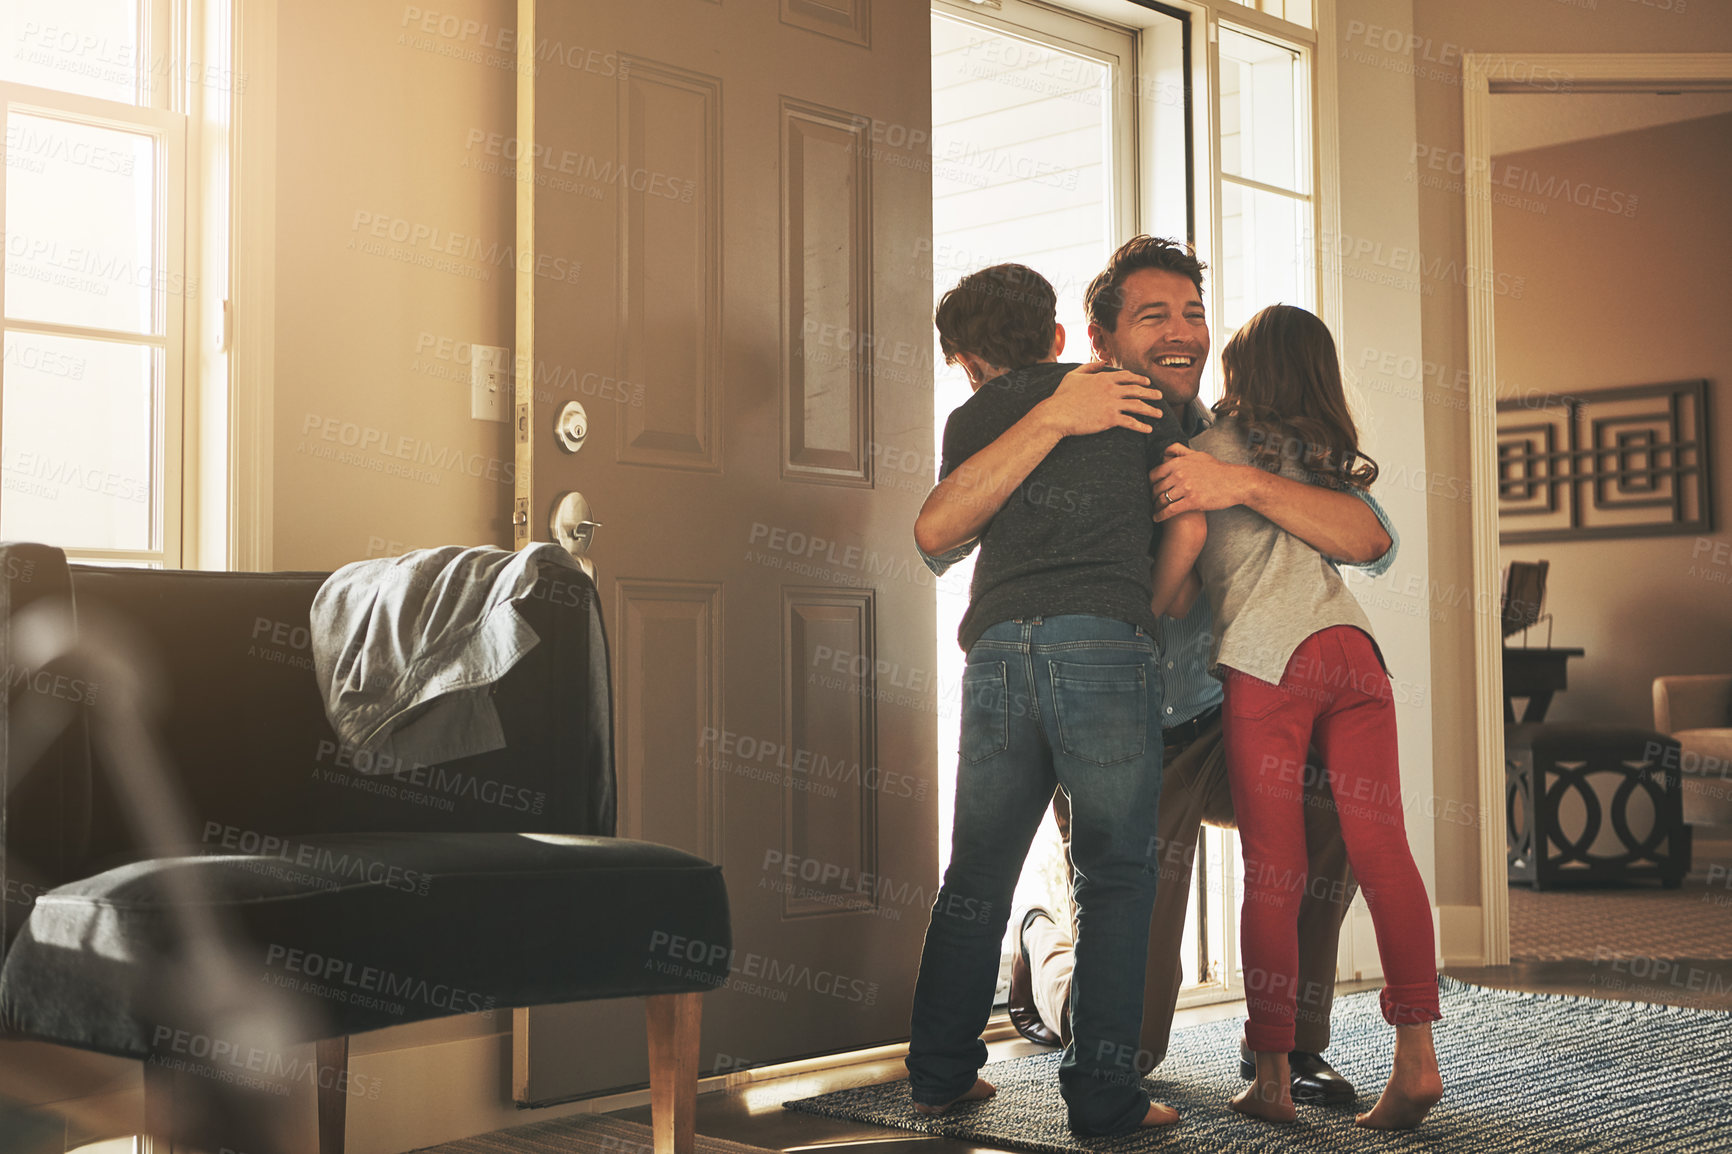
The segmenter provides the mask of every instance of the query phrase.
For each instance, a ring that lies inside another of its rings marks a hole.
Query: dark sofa
[[[593,586],[576,572],[543,578],[522,611],[542,640],[493,690],[508,747],[441,766],[383,765],[341,744],[327,723],[312,671],[306,623],[323,574],[163,571],[72,565],[50,546],[0,543],[0,661],[9,686],[0,713],[0,884],[0,1035],[47,1041],[145,1061],[147,1130],[258,1153],[281,1141],[247,1121],[285,1079],[317,1082],[321,1154],[341,1152],[345,1101],[357,1091],[347,1069],[347,1035],[425,1018],[519,1006],[634,995],[648,999],[658,1151],[690,1151],[700,994],[726,980],[731,938],[725,887],[718,867],[676,849],[613,837],[615,796],[606,641]],[[714,944],[701,958],[660,956],[673,939]],[[210,1131],[235,1126],[249,1146]]]

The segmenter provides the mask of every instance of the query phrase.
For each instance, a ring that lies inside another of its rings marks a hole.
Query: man
[[[1231,827],[1234,820],[1221,749],[1221,686],[1206,673],[1213,632],[1207,599],[1200,596],[1183,620],[1163,620],[1164,770],[1157,825],[1158,886],[1150,926],[1139,1068],[1146,1074],[1164,1057],[1182,975],[1179,956],[1200,823]],[[1181,414],[1181,431],[1194,435],[1210,420],[1197,399],[1211,340],[1202,298],[1202,266],[1186,246],[1140,235],[1120,248],[1087,291],[1090,337],[1098,360],[1145,377]],[[1150,476],[1160,519],[1244,504],[1339,562],[1379,575],[1394,561],[1395,535],[1381,509],[1369,495],[1325,490],[1175,446]],[[1321,773],[1307,771],[1307,842],[1309,859],[1299,917],[1300,959],[1296,1048],[1290,1057],[1295,1101],[1352,1103],[1354,1088],[1320,1056],[1328,1044],[1338,931],[1355,891],[1333,803]],[[1011,993],[1011,1018],[1025,1037],[1051,1045],[1067,1042],[1073,930],[1035,907],[1019,923]],[[995,510],[976,493],[949,524],[948,540],[932,537],[919,543],[937,573],[967,554]],[[1040,430],[1017,425],[981,452],[997,467],[995,491],[1014,486],[1039,462]],[[1078,390],[1067,398],[1076,406],[1075,432],[1100,429],[1099,398]],[[1060,790],[1053,800],[1061,831],[1068,831],[1067,801]],[[1247,1053],[1241,1049],[1241,1073],[1247,1077]],[[1121,401],[1111,417],[1131,409]]]

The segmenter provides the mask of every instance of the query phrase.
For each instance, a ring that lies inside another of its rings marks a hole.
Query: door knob
[[[562,495],[555,504],[550,520],[550,531],[556,542],[570,554],[594,581],[594,564],[587,555],[593,541],[594,531],[601,525],[592,519],[589,502],[580,492],[571,491]]]
[[[556,436],[561,446],[566,452],[575,453],[581,448],[587,436],[588,422],[586,410],[579,401],[569,401],[561,409],[556,420],[555,430]]]

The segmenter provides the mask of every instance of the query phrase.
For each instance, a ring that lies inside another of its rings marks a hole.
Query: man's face
[[[1166,398],[1185,405],[1197,397],[1211,340],[1203,304],[1197,286],[1185,275],[1161,269],[1139,269],[1122,282],[1123,302],[1114,331],[1109,332],[1091,323],[1089,333],[1097,356],[1123,369],[1145,376]]]

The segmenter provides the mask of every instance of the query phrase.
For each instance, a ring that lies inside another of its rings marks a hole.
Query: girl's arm
[[[1178,515],[1164,522],[1162,536],[1152,568],[1152,586],[1151,609],[1154,614],[1182,618],[1188,613],[1202,587],[1193,569],[1207,538],[1207,521],[1203,513],[1192,512]]]

